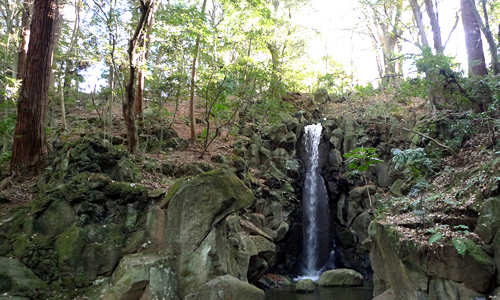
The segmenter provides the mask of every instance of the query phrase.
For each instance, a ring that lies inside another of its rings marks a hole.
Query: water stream
[[[305,162],[306,172],[303,193],[303,260],[303,275],[298,279],[309,278],[316,280],[324,269],[330,259],[331,245],[329,237],[330,223],[327,191],[325,185],[324,181],[320,174],[319,161],[319,149],[322,131],[322,124],[306,125],[303,141],[306,152],[306,157]]]

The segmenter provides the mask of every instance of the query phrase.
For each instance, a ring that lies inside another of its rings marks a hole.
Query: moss
[[[147,188],[141,185],[133,184],[125,182],[113,182],[109,184],[104,188],[104,194],[108,197],[112,199],[120,199],[126,203],[130,203],[139,200],[147,200]]]
[[[464,239],[464,240],[466,247],[466,253],[470,255],[474,260],[483,265],[494,265],[494,262],[492,258],[482,249],[471,240],[469,239]]]
[[[33,217],[30,212],[30,208],[26,207],[22,207],[13,211],[11,216],[1,221],[0,222],[0,231],[4,234],[9,238],[15,237],[21,234],[32,234],[33,230]]]
[[[61,234],[59,236],[55,242],[54,247],[57,253],[58,257],[58,265],[62,272],[69,272],[73,271],[80,262],[83,249],[86,243],[86,236],[84,231],[81,227],[73,226]]]
[[[160,204],[161,209],[165,209],[169,206],[168,205],[169,202],[179,189],[179,188],[186,179],[185,178],[181,178],[176,181],[169,190],[167,194]]]

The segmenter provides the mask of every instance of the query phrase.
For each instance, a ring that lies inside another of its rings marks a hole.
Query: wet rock
[[[330,151],[328,157],[328,164],[333,167],[340,167],[343,161],[342,156],[339,150],[333,149],[331,150]]]
[[[295,293],[313,293],[315,289],[315,285],[313,281],[310,279],[302,279],[301,281],[300,279],[294,289]]]
[[[317,282],[318,286],[328,287],[341,286],[363,286],[363,276],[359,273],[353,270],[347,269],[337,269],[335,270],[330,270],[325,272],[321,274]]]
[[[342,148],[343,137],[344,135],[342,129],[338,128],[334,130],[333,130],[331,135],[330,142],[333,146],[335,150],[336,149],[340,151]]]

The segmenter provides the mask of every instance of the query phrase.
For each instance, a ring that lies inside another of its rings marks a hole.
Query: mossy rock
[[[14,299],[17,297],[26,297],[30,299],[34,299],[38,297],[41,290],[48,290],[48,286],[29,269],[17,260],[3,257],[0,257],[0,295]]]
[[[168,202],[168,207],[166,210],[168,220],[165,229],[165,236],[169,245],[174,253],[190,253],[195,250],[211,230],[213,226],[230,214],[240,209],[250,206],[253,202],[253,193],[233,174],[227,170],[217,170],[215,171],[207,172],[188,180],[182,181],[170,199],[170,191],[161,207],[165,207]]]
[[[196,163],[191,163],[179,166],[174,172],[174,176],[179,177],[191,176],[195,176],[205,172],[212,171],[213,169],[211,165],[206,163],[200,162],[194,162]]]
[[[51,204],[35,221],[35,229],[42,234],[53,237],[61,233],[73,223],[76,219],[76,214],[73,208],[66,200],[58,199]]]
[[[132,161],[131,156],[123,147],[115,146],[104,140],[97,134],[90,134],[76,141],[59,144],[55,147],[55,151],[49,157],[50,163],[43,177],[43,181],[51,183],[68,181],[74,176],[79,173],[85,172],[92,173],[104,173],[110,176],[114,180],[133,182],[137,182],[141,180],[142,176],[136,164]]]
[[[21,207],[10,212],[10,216],[9,216],[2,220],[0,220],[0,231],[8,237],[11,238],[23,234],[33,234],[33,226],[34,218],[29,207]]]
[[[63,272],[67,272],[71,273],[76,271],[77,266],[81,265],[82,258],[82,252],[87,240],[85,232],[81,227],[73,226],[61,234],[56,240],[54,245],[58,258],[58,265],[59,269]]]
[[[108,198],[115,199],[120,199],[120,202],[125,204],[130,203],[137,201],[147,201],[147,192],[148,194],[147,188],[141,185],[125,182],[112,182],[104,188],[104,193]]]
[[[7,237],[2,234],[0,234],[0,256],[7,256],[7,255],[11,250],[11,245],[8,240]]]
[[[123,227],[117,224],[100,225],[94,224],[85,227],[87,242],[82,251],[82,263],[84,272],[90,276],[96,276],[100,275],[109,276],[118,263],[122,255],[122,250],[126,237],[123,231]]]

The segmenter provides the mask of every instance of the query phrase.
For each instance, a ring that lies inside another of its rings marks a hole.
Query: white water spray
[[[310,125],[305,127],[304,144],[306,151],[306,171],[303,195],[303,231],[304,237],[303,241],[304,245],[303,254],[303,275],[299,278],[309,278],[316,280],[319,276],[330,255],[329,230],[329,215],[328,198],[326,188],[323,179],[320,174],[319,165],[319,147],[321,138],[322,128],[321,124]]]

